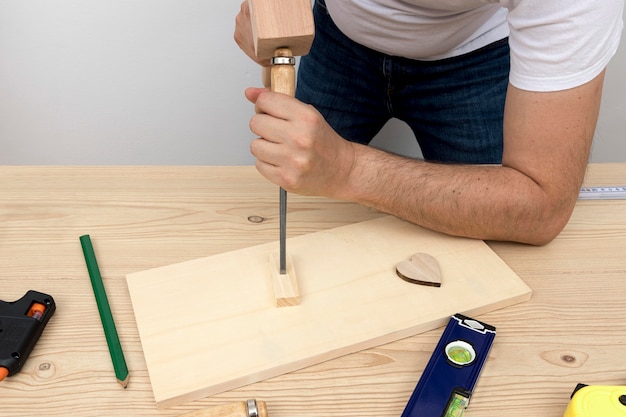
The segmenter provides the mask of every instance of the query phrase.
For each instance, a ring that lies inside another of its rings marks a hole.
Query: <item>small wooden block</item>
[[[442,282],[441,271],[438,261],[430,255],[425,253],[415,253],[410,259],[402,261],[396,265],[396,272],[399,277],[408,282],[421,285],[440,287]]]
[[[280,267],[279,256],[273,252],[270,256],[270,264],[276,307],[280,307],[295,306],[299,304],[300,300],[300,296],[294,267],[292,259],[290,255],[287,255],[286,262],[286,274],[280,274]]]
[[[309,52],[314,36],[314,25],[311,0],[248,0],[250,10],[253,35],[256,57],[263,59],[268,59],[274,56],[275,50],[282,47],[287,47],[291,49],[295,57],[305,55]]]

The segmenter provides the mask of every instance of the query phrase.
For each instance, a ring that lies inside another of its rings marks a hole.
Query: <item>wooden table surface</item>
[[[270,416],[399,416],[442,332],[442,328],[334,360],[199,401],[164,410],[156,409],[124,275],[128,273],[278,240],[278,190],[251,167],[4,167],[0,167],[0,300],[15,301],[31,288],[54,296],[58,309],[21,372],[0,382],[0,416],[174,416],[215,405],[252,398],[267,401]],[[466,417],[518,416],[523,417],[561,417],[575,384],[626,385],[626,285],[626,200],[579,201],[568,225],[558,238],[544,248],[511,243],[489,242],[491,248],[534,290],[531,301],[474,318],[496,326],[498,332]],[[381,214],[359,205],[320,198],[289,195],[288,237],[375,218]],[[123,390],[116,381],[79,241],[83,233],[91,236],[130,372],[128,388]],[[585,185],[626,185],[626,164],[590,164]]]

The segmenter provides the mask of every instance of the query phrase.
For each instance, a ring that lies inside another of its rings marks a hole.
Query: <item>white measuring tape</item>
[[[582,200],[605,199],[626,199],[626,186],[607,186],[605,187],[598,186],[594,187],[583,187],[580,192],[578,198]]]

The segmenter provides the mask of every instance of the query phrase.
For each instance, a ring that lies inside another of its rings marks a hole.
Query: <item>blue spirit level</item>
[[[460,314],[455,314],[451,318],[402,414],[402,417],[461,417],[468,404],[483,365],[487,357],[495,335],[495,327],[470,318]]]

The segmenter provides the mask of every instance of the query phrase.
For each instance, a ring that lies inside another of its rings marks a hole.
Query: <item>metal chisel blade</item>
[[[286,231],[287,193],[281,186],[279,197],[279,204],[280,226],[279,224],[280,231],[280,235],[279,242],[280,247],[279,264],[280,274],[286,274]]]

